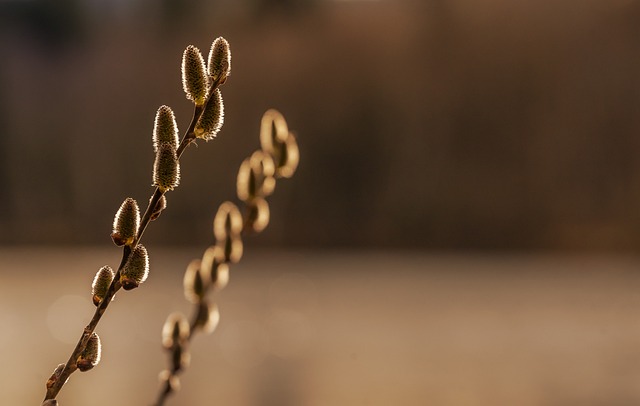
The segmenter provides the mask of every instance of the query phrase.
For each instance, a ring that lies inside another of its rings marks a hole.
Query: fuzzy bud
[[[99,362],[101,357],[101,344],[99,336],[94,332],[90,337],[84,350],[79,357],[77,361],[77,366],[80,371],[84,372],[89,370],[96,366]]]
[[[189,323],[184,315],[178,312],[174,312],[168,316],[163,326],[162,333],[162,343],[165,348],[169,349],[187,342],[190,334],[190,330]]]
[[[189,264],[185,272],[183,281],[184,293],[186,299],[194,304],[200,302],[204,297],[206,291],[205,288],[205,282],[203,279],[203,274],[201,271],[201,260],[192,260]]]
[[[155,220],[159,217],[163,210],[165,210],[167,206],[167,201],[165,195],[162,195],[156,204],[155,207],[152,212],[150,219],[151,221]],[[151,200],[153,197],[149,199],[151,203]]]
[[[163,192],[174,189],[179,185],[180,177],[180,170],[179,161],[177,157],[175,148],[171,145],[166,143],[159,146],[154,164],[153,173],[153,184],[159,188]]]
[[[98,306],[105,296],[114,277],[114,272],[110,266],[104,266],[98,270],[94,278],[92,285],[92,300],[95,306]]]
[[[242,256],[243,252],[243,244],[241,239],[239,235],[235,236],[235,237],[230,235],[223,240],[218,240],[218,245],[222,248],[224,261],[226,263],[235,263],[239,262]]]
[[[218,37],[213,41],[208,58],[208,72],[213,81],[217,81],[219,78],[219,83],[224,83],[230,74],[231,66],[231,57],[230,48],[227,40],[222,37]]]
[[[228,284],[229,276],[229,266],[225,263],[224,250],[218,246],[212,246],[206,250],[201,261],[201,271],[203,275],[208,275],[210,286],[214,290],[218,291],[224,288]]]
[[[199,49],[193,45],[189,45],[185,50],[183,54],[182,65],[182,76],[183,88],[188,99],[192,101],[198,106],[202,106],[205,102],[207,98],[209,85],[204,61]]]
[[[269,222],[270,216],[270,212],[268,203],[265,199],[261,198],[257,198],[248,203],[248,214],[246,223],[245,227],[256,233],[263,231],[267,226]]]
[[[149,262],[147,250],[143,245],[139,244],[135,248],[131,253],[126,263],[121,271],[120,278],[120,282],[124,290],[130,290],[136,288],[147,279],[149,271]]]
[[[216,304],[210,305],[204,301],[199,304],[195,327],[199,328],[203,331],[208,334],[212,333],[218,325],[220,318],[220,314],[218,308]]]
[[[245,202],[256,197],[256,183],[255,174],[252,169],[250,163],[250,159],[248,158],[242,162],[239,169],[236,183],[237,193],[238,198]]]
[[[242,216],[237,206],[228,200],[220,205],[213,222],[213,229],[215,238],[220,241],[225,239],[229,236],[236,237],[234,236],[239,236],[243,226]]]
[[[288,178],[292,176],[297,168],[299,161],[299,149],[294,134],[289,132],[288,127],[284,118],[281,113],[271,108],[264,114],[261,122],[260,137],[261,149],[273,157],[276,168],[276,176],[281,177]]]
[[[245,159],[241,165],[238,173],[236,187],[237,185],[237,195],[243,202],[248,202],[258,197],[265,197],[273,193],[275,186],[275,167],[272,157],[262,151],[255,151],[250,158]]]
[[[181,386],[179,376],[172,374],[170,370],[163,370],[159,375],[159,379],[162,384],[167,384],[172,392],[176,392],[179,391]]]
[[[284,143],[277,145],[276,161],[277,165],[276,172],[276,177],[288,178],[292,177],[296,170],[299,163],[299,150],[295,135],[290,132]]]
[[[177,125],[174,114],[171,108],[163,104],[157,111],[154,124],[153,137],[153,142],[154,152],[156,152],[161,144],[166,143],[170,144],[177,150],[179,143],[179,137]]]
[[[140,222],[140,214],[137,202],[131,198],[126,198],[115,215],[111,237],[115,244],[119,246],[132,244],[136,238]]]
[[[260,135],[260,140],[261,148],[266,152],[272,155],[274,143],[284,143],[289,133],[288,127],[284,116],[278,111],[274,109],[268,109],[263,115],[261,120]]]
[[[214,93],[207,102],[194,128],[194,133],[196,137],[208,141],[216,137],[223,124],[224,118],[224,105],[220,90],[216,89]]]
[[[54,399],[48,399],[43,402],[41,406],[58,406],[58,401]]]

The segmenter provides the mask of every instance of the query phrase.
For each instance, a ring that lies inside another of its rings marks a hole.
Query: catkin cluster
[[[124,200],[114,217],[111,238],[116,245],[123,247],[123,257],[120,265],[115,272],[108,264],[96,271],[91,287],[92,301],[97,308],[90,323],[85,329],[68,362],[58,365],[46,383],[45,405],[57,405],[56,396],[71,374],[77,370],[88,371],[99,363],[101,355],[101,341],[95,330],[99,321],[118,289],[131,290],[140,286],[149,276],[149,257],[146,247],[139,243],[146,226],[158,217],[167,206],[166,192],[173,190],[180,184],[180,156],[187,146],[197,139],[212,140],[222,128],[224,111],[222,97],[219,87],[226,81],[230,73],[231,56],[228,42],[220,36],[212,44],[206,65],[199,49],[191,45],[185,49],[182,59],[182,82],[186,97],[194,103],[194,117],[181,142],[173,110],[164,104],[157,110],[153,127],[152,144],[155,155],[152,176],[153,184],[156,188],[148,203],[145,213],[141,216],[137,201],[129,197]],[[184,344],[189,335],[189,323],[184,323],[175,315],[174,325],[163,343],[174,354],[172,372],[176,372],[188,363],[188,352]],[[217,322],[217,309],[201,304],[200,318],[196,325],[206,330],[212,330]],[[211,278],[201,282],[203,287],[210,282]]]
[[[243,161],[237,175],[237,196],[244,204],[244,215],[238,206],[230,201],[223,202],[218,208],[213,221],[213,234],[215,243],[206,249],[201,259],[195,259],[187,267],[183,281],[185,298],[195,306],[190,324],[182,313],[172,313],[167,319],[162,330],[162,341],[169,358],[169,368],[159,373],[162,385],[156,405],[161,406],[169,394],[178,390],[180,385],[178,374],[189,364],[189,342],[195,332],[200,331],[207,333],[213,332],[219,321],[220,316],[216,304],[210,297],[212,293],[219,291],[227,285],[229,278],[229,266],[241,260],[243,252],[242,235],[247,232],[258,233],[264,230],[269,222],[269,207],[266,198],[274,192],[277,178],[287,178],[293,175],[298,165],[299,153],[295,136],[289,131],[284,117],[277,110],[267,110],[262,119],[260,133],[261,148]]]

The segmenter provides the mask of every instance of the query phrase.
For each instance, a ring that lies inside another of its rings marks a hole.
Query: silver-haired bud
[[[219,37],[213,41],[208,58],[208,72],[213,81],[219,81],[219,83],[224,83],[230,74],[231,66],[231,54],[229,45],[226,39]]]
[[[129,256],[127,261],[121,271],[120,278],[120,282],[124,290],[130,290],[136,288],[147,279],[149,271],[149,260],[147,250],[142,244],[138,244]]]
[[[77,361],[77,366],[80,371],[84,372],[89,370],[96,366],[99,362],[101,357],[101,344],[99,336],[94,332],[93,332],[90,337],[85,348],[79,357]]]
[[[137,202],[131,198],[126,198],[118,210],[114,218],[113,226],[111,236],[115,244],[119,246],[132,244],[136,238],[140,222],[140,214]]]
[[[183,54],[182,65],[182,76],[183,88],[188,99],[192,101],[198,106],[202,106],[205,102],[207,98],[209,85],[204,61],[199,49],[193,45],[189,45],[185,50]]]
[[[165,143],[159,146],[154,164],[153,173],[153,184],[159,188],[163,192],[174,189],[179,185],[180,177],[180,167],[175,148],[170,144]]]
[[[222,127],[224,119],[224,105],[220,90],[216,89],[206,104],[194,128],[194,135],[198,138],[208,141],[216,137]]]
[[[174,114],[171,108],[163,104],[157,111],[155,118],[153,134],[153,142],[154,152],[156,152],[161,144],[166,143],[170,144],[177,150],[179,143],[179,138],[178,129]]]
[[[107,266],[104,266],[98,270],[94,278],[92,285],[92,300],[95,306],[99,305],[105,297],[108,290],[112,282],[115,275],[111,267]]]

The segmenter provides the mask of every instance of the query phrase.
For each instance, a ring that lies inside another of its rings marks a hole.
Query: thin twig
[[[163,406],[170,395],[174,393],[177,389],[176,385],[178,377],[184,370],[181,360],[176,361],[175,354],[176,349],[183,351],[188,351],[188,348],[196,332],[203,328],[203,318],[209,316],[210,318],[210,313],[203,315],[203,309],[211,310],[205,298],[209,292],[215,285],[215,281],[203,284],[202,291],[198,290],[195,295],[198,299],[194,305],[189,326],[188,334],[184,338],[180,337],[181,341],[177,343],[173,337],[171,345],[166,345],[170,359],[170,365],[168,369],[162,372],[162,378],[163,382],[158,393],[157,399],[153,406]],[[244,202],[244,213],[241,220],[243,224],[239,233],[236,237],[242,238],[244,236],[262,231],[264,225],[259,229],[256,228],[248,200],[241,198]],[[261,198],[266,197],[269,193],[255,192],[254,198],[259,195]],[[297,161],[290,168],[289,176],[291,176],[297,165]],[[268,176],[274,176],[274,182],[279,175],[275,173],[275,168],[273,173]],[[260,186],[252,185],[256,189],[261,189],[265,186],[263,182]],[[236,262],[228,258],[222,263]],[[292,165],[291,162],[285,162],[281,166]],[[197,272],[202,271],[202,264],[200,263]],[[217,239],[216,243],[218,248],[221,241]],[[288,133],[288,137],[294,137],[292,133]],[[192,300],[192,295],[188,295],[188,299]],[[187,272],[191,269],[189,264]],[[171,321],[171,316],[167,321]],[[292,141],[295,142],[295,137]]]
[[[106,293],[104,298],[97,307],[89,324],[85,327],[81,336],[72,353],[56,381],[51,386],[47,388],[44,400],[55,399],[59,392],[67,381],[71,374],[77,370],[77,360],[84,350],[91,336],[112,300],[116,292],[121,288],[120,279],[120,274],[122,269],[126,263],[133,249],[139,243],[148,224],[150,223],[152,215],[158,202],[164,194],[157,186],[141,220],[137,235],[133,244],[123,248],[123,254],[122,259],[114,278]],[[195,140],[194,129],[198,119],[202,113],[203,107],[199,106],[195,106],[193,118],[176,152],[178,160],[188,145]],[[218,80],[214,85],[219,86]],[[212,87],[212,95],[215,87]]]
[[[171,380],[169,376],[165,381],[158,394],[158,398],[154,405],[155,406],[163,406],[165,402],[168,398],[174,391],[171,384]],[[195,332],[198,325],[198,321],[200,316],[200,307],[201,309],[200,302],[194,305],[194,309],[193,316],[190,323],[189,334],[185,340],[189,343],[191,342]],[[170,370],[171,377],[179,375],[182,370]],[[207,285],[205,292],[203,296],[205,295],[209,288]]]

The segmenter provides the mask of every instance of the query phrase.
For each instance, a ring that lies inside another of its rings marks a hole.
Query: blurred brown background
[[[3,243],[107,243],[111,217],[126,195],[146,202],[153,158],[150,142],[154,113],[161,103],[174,107],[181,130],[187,126],[192,110],[181,89],[179,63],[185,45],[192,43],[207,52],[210,42],[221,34],[230,41],[233,54],[232,79],[223,87],[227,121],[217,140],[185,154],[181,189],[169,197],[170,211],[147,238],[169,244],[191,244],[209,239],[208,221],[218,203],[233,196],[233,180],[238,163],[256,147],[259,117],[270,106],[282,111],[299,137],[303,162],[293,182],[282,182],[271,206],[280,222],[257,244],[311,247],[386,247],[428,249],[593,249],[635,251],[640,247],[640,137],[640,3],[634,0],[513,2],[494,0],[367,1],[291,0],[229,1],[144,1],[4,0],[1,7],[0,128],[1,237]]]
[[[140,290],[119,294],[99,330],[105,347],[102,364],[89,374],[75,374],[61,395],[61,404],[136,405],[151,403],[157,387],[156,374],[166,365],[159,338],[163,321],[171,310],[190,311],[181,294],[182,270],[212,242],[211,221],[219,203],[235,196],[235,175],[240,162],[257,147],[260,116],[268,107],[281,110],[299,139],[302,161],[294,178],[279,182],[271,202],[272,222],[264,233],[246,241],[245,258],[232,268],[230,285],[216,297],[223,318],[213,336],[195,338],[193,362],[172,405],[321,406],[453,405],[620,406],[640,404],[640,257],[640,17],[640,0],[432,0],[416,1],[390,0],[0,0],[0,354],[0,399],[10,404],[39,404],[48,375],[66,357],[93,310],[87,289],[96,269],[121,259],[109,238],[114,213],[127,195],[145,203],[151,193],[151,134],[155,112],[162,103],[173,107],[182,131],[193,113],[180,83],[180,59],[185,46],[193,43],[206,53],[215,36],[228,38],[233,54],[232,75],[222,89],[226,110],[225,124],[217,139],[184,153],[180,188],[168,195],[168,210],[144,234],[151,258],[151,277]]]

